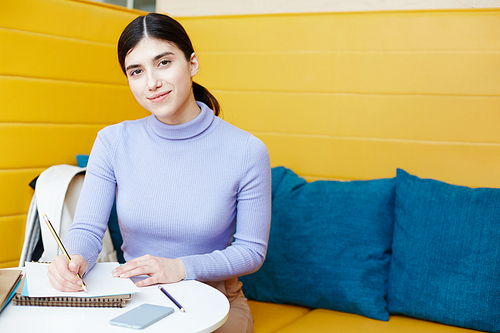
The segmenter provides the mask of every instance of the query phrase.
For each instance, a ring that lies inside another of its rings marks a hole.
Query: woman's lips
[[[148,96],[148,100],[154,103],[157,103],[162,101],[169,95],[170,91],[166,92],[163,92],[153,95],[149,97]]]

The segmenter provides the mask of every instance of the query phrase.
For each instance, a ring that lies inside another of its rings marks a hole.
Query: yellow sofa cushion
[[[379,321],[371,319],[358,315],[322,309],[312,309],[288,305],[249,301],[250,308],[254,317],[254,333],[266,333],[270,332],[285,333],[303,333],[340,332],[344,333],[348,332],[393,333],[419,333],[423,332],[430,333],[436,332],[443,333],[477,332],[477,331],[445,325],[402,316],[391,316],[388,322]]]
[[[274,332],[280,328],[285,326],[303,316],[312,310],[304,307],[280,304],[262,302],[252,301],[248,301],[254,320],[254,333],[265,333]]]

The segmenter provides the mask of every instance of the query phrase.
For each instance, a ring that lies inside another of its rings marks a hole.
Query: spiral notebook
[[[124,307],[131,298],[134,293],[140,291],[130,279],[117,279],[112,277],[111,272],[113,268],[119,265],[116,263],[97,263],[91,271],[84,276],[89,292],[84,292],[70,293],[58,291],[51,287],[46,274],[48,264],[36,263],[26,263],[26,272],[22,290],[17,292],[12,301],[14,305],[37,306],[81,307]]]
[[[32,297],[23,295],[23,290],[26,289],[27,284],[24,279],[20,284],[24,287],[17,291],[12,300],[12,305],[31,306],[42,306],[65,307],[125,307],[127,303],[131,298],[131,294],[115,295],[111,296],[89,297],[45,297]]]

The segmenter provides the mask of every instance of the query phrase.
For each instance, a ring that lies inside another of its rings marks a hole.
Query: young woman
[[[265,260],[270,224],[270,167],[268,151],[263,143],[252,135],[229,124],[218,117],[219,107],[217,100],[203,87],[192,81],[199,68],[198,59],[187,34],[180,24],[168,16],[153,13],[135,19],[124,30],[118,43],[118,57],[132,92],[139,103],[153,114],[147,118],[112,125],[99,132],[91,152],[84,184],[72,225],[65,238],[65,244],[72,257],[70,264],[64,256],[56,257],[49,268],[49,278],[55,288],[65,291],[82,290],[81,281],[76,275],[92,268],[100,251],[115,194],[126,263],[114,271],[114,276],[126,278],[141,275],[149,275],[147,279],[137,282],[138,286],[176,282],[185,279],[194,279],[206,282],[222,291],[229,299],[231,308],[228,321],[220,328],[221,332],[252,332],[253,320],[237,277],[256,271]]]

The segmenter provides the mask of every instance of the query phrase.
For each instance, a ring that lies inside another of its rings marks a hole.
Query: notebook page
[[[26,275],[28,291],[30,297],[93,297],[108,296],[128,294],[132,294],[141,291],[130,279],[113,278],[112,274],[112,270],[120,265],[117,263],[97,263],[83,278],[89,293],[81,292],[63,292],[56,289],[51,286],[47,275],[49,264],[43,263],[38,263],[26,262]]]

